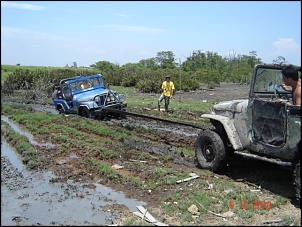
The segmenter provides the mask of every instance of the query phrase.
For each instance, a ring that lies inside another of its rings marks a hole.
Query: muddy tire
[[[214,131],[207,129],[201,132],[198,136],[195,145],[195,155],[198,163],[200,167],[214,172],[219,172],[225,169],[226,167],[226,153],[225,149],[224,142],[220,136]]]
[[[65,112],[63,108],[59,109],[59,114],[65,114]]]
[[[126,112],[124,113],[120,113],[119,117],[122,119],[126,119]]]
[[[301,185],[300,170],[300,162],[296,164],[294,172],[294,186],[296,199],[300,202],[301,194]]]
[[[88,118],[94,118],[94,114],[93,111],[90,110],[86,107],[85,106],[82,110],[82,116]]]

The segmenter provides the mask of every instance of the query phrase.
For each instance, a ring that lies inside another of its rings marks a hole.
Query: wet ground
[[[124,210],[136,211],[136,205],[146,205],[145,202],[127,198],[122,192],[117,192],[112,189],[99,184],[85,184],[73,183],[72,179],[64,183],[52,183],[52,180],[57,177],[50,172],[34,172],[26,170],[22,163],[21,158],[9,144],[2,138],[1,143],[1,226],[22,225],[20,226],[49,225],[74,225],[78,226],[89,225],[111,225],[115,223],[119,220],[121,211]],[[15,131],[28,137],[32,144],[47,147],[52,147],[52,144],[39,144],[33,139],[32,135],[24,131],[2,115],[1,119],[7,122]],[[77,158],[74,154],[73,158]]]
[[[1,209],[1,224],[14,225],[109,225],[119,223],[119,217],[129,210],[134,211],[136,205],[142,204],[150,210],[154,216],[161,217],[161,213],[158,207],[161,199],[175,191],[175,185],[160,191],[153,191],[149,193],[144,190],[126,185],[118,184],[114,181],[107,181],[94,177],[95,172],[83,174],[77,161],[85,158],[85,153],[70,152],[65,158],[53,156],[43,171],[30,171],[25,170],[14,151],[2,139],[1,150]],[[129,129],[137,127],[143,128],[147,131],[141,133],[141,137],[150,139],[150,143],[144,143],[130,139],[122,141],[125,146],[138,150],[147,151],[151,154],[169,156],[173,159],[168,162],[149,160],[143,160],[148,162],[148,166],[139,169],[134,165],[132,165],[129,157],[124,154],[111,162],[125,166],[120,171],[133,176],[138,176],[142,179],[152,177],[152,169],[159,167],[164,167],[176,169],[182,171],[198,172],[203,170],[198,168],[194,159],[176,152],[176,147],[183,147],[193,150],[195,142],[199,129],[185,126],[177,126],[167,123],[131,117],[123,120],[118,120],[120,127]],[[252,185],[261,185],[262,188],[270,193],[270,198],[263,199],[273,199],[277,194],[289,199],[289,203],[273,211],[263,218],[272,219],[277,219],[284,215],[292,214],[301,221],[301,212],[299,206],[293,201],[294,195],[291,178],[293,173],[288,169],[273,164],[240,157],[235,157],[229,160],[228,170],[222,175],[216,175],[216,177],[236,182],[244,187],[248,187]],[[194,92],[176,93],[173,98],[187,100],[214,100],[221,101],[242,98],[246,98],[248,94],[247,85],[236,85],[220,86],[213,90],[204,88]],[[14,130],[24,133],[34,143],[39,144],[44,150],[45,158],[49,158],[47,149],[51,150],[53,144],[38,141],[12,123]],[[51,112],[57,115],[52,106],[31,105],[34,110]],[[233,220],[234,225],[262,225],[259,219],[253,219],[248,223]],[[164,220],[168,225],[180,225],[174,220]],[[148,133],[149,129],[159,131],[158,136]],[[117,120],[112,120],[105,123],[113,125]],[[73,176],[68,175],[69,168],[73,170]],[[205,223],[215,225],[216,221]],[[141,160],[138,156],[130,159]],[[213,176],[209,176],[209,181],[213,180]]]

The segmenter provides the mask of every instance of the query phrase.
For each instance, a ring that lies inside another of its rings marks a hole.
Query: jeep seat
[[[69,90],[68,87],[64,87],[63,90],[63,94],[64,92],[65,99],[69,106],[72,106],[72,95]]]

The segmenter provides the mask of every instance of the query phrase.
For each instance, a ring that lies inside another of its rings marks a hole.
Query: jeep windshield
[[[102,87],[104,87],[104,84],[101,77],[86,78],[84,77],[75,80],[71,80],[66,83],[68,83],[70,88],[72,92],[82,90],[87,90]]]
[[[292,98],[291,92],[287,91],[284,90],[281,85],[282,84],[284,83],[282,79],[282,74],[281,72],[284,67],[285,66],[275,65],[257,65],[255,68],[254,75],[251,82],[250,98],[254,98],[252,97],[273,101],[278,98],[282,98],[286,100],[288,100]]]
[[[275,91],[276,89],[281,92],[285,92],[281,86],[278,85],[281,85],[283,83],[282,76],[281,72],[282,68],[258,68],[257,71],[255,79],[254,88],[254,92],[267,92],[271,93]]]

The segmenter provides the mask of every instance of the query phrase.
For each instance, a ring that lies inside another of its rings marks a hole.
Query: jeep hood
[[[74,100],[76,100],[78,102],[83,102],[92,101],[96,95],[101,95],[105,93],[106,94],[108,93],[108,89],[98,88],[99,89],[94,89],[90,90],[80,93],[74,95]]]
[[[228,112],[226,111],[235,112],[242,112],[242,108],[247,106],[248,100],[249,99],[240,99],[238,100],[224,101],[214,105],[211,110],[211,112]]]

